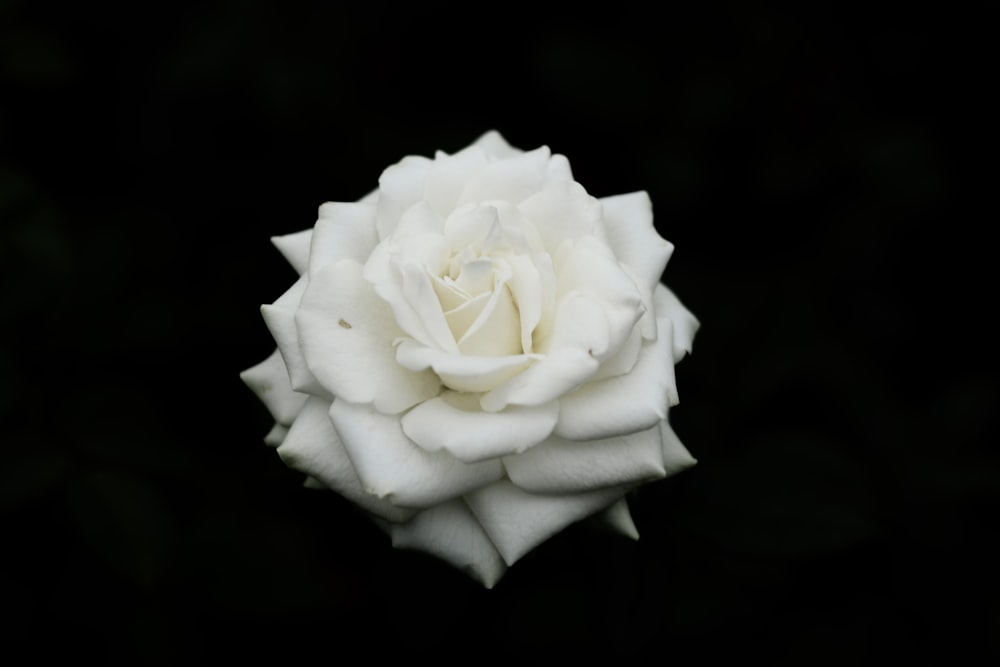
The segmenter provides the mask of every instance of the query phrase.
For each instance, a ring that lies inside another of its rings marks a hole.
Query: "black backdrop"
[[[450,662],[457,659],[609,656],[687,661],[755,657],[772,664],[837,664],[863,659],[1000,657],[1000,609],[992,538],[1000,505],[990,299],[977,291],[989,284],[991,241],[966,222],[995,223],[968,202],[991,183],[970,157],[984,151],[981,16],[889,6],[782,8],[737,3],[650,12],[626,4],[559,11],[530,7],[261,2],[60,4],[0,1],[0,267],[4,325],[0,364],[4,448],[0,469],[7,644],[39,658],[87,656],[155,665],[256,658],[341,660],[357,649],[365,660],[398,654]],[[372,189],[381,170],[404,155],[457,150],[493,127],[522,149],[545,144],[569,157],[578,180],[597,197],[645,188],[653,198],[658,229],[677,246],[664,278],[703,321],[693,355],[678,367],[681,401],[672,422],[700,465],[682,475],[645,487],[631,501],[642,539],[635,543],[574,526],[521,560],[491,592],[428,556],[391,550],[383,534],[337,496],[308,491],[261,441],[270,419],[237,375],[274,349],[257,307],[278,297],[294,276],[267,239],[310,226],[322,201],[355,199]]]

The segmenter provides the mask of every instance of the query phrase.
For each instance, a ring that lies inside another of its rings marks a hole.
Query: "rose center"
[[[514,251],[504,237],[503,227],[494,206],[479,206],[449,218],[444,241],[451,251],[438,272],[428,270],[443,313],[461,353],[473,355],[498,356],[522,353],[519,312],[509,286],[513,276],[513,268],[509,259]]]

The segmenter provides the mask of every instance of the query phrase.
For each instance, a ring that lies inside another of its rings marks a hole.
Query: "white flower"
[[[277,423],[266,439],[288,465],[307,474],[311,483],[335,490],[377,518],[397,547],[423,549],[455,564],[490,587],[526,552],[575,521],[601,511],[624,533],[638,537],[623,496],[638,484],[667,476],[695,463],[667,423],[668,407],[677,402],[673,365],[688,351],[699,322],[659,280],[673,249],[653,228],[651,203],[645,192],[595,199],[573,180],[567,159],[543,147],[526,153],[513,148],[495,131],[455,154],[405,158],[382,173],[377,190],[357,203],[325,203],[314,228],[272,240],[301,276],[290,289],[261,312],[279,348],[268,359],[240,374],[267,406]]]

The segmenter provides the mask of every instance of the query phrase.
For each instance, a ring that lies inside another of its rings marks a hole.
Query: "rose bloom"
[[[690,348],[699,322],[659,280],[673,249],[654,229],[650,199],[644,191],[596,199],[574,180],[567,159],[544,147],[525,152],[511,147],[499,134],[491,131],[458,153],[406,158],[382,172],[378,189],[357,203],[323,203],[314,228],[272,240],[301,277],[262,313],[278,350],[240,376],[265,404],[277,422],[266,438],[287,465],[308,475],[306,484],[332,489],[370,513],[391,537],[393,546],[423,550],[455,564],[490,588],[524,554],[573,522],[600,513],[624,534],[638,537],[623,496],[641,483],[660,479],[695,463],[668,424],[668,407],[677,403],[674,366]]]

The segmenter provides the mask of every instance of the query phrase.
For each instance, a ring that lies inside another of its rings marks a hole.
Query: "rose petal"
[[[512,147],[503,137],[499,132],[492,130],[480,136],[473,144],[485,152],[489,157],[504,159],[517,156],[523,152],[519,149]]]
[[[376,295],[390,307],[395,326],[402,332],[428,346],[436,347],[437,344],[418,313],[408,301],[402,285],[402,279],[399,264],[393,256],[389,242],[383,242],[376,247],[364,265],[362,276],[374,289]]]
[[[399,304],[395,299],[389,302],[395,312],[400,312],[396,307],[405,308],[414,313],[432,345],[443,351],[457,353],[459,349],[439,303],[431,278],[423,268],[414,262],[407,261],[396,264],[402,281],[400,294],[404,302]]]
[[[523,254],[544,253],[548,251],[535,223],[523,214],[519,208],[506,201],[496,200],[488,200],[482,203],[491,207],[497,212],[503,239],[515,252]]]
[[[469,298],[469,294],[457,286],[455,282],[449,277],[445,277],[434,275],[431,276],[434,289],[443,310],[448,319],[450,312],[463,306]],[[455,324],[449,318],[449,325],[456,337],[460,337],[460,334],[456,332]],[[470,324],[474,317],[467,322]]]
[[[388,526],[394,548],[412,549],[424,551],[443,559],[478,580],[487,588],[492,588],[506,570],[506,564],[476,518],[461,499],[455,499],[420,512],[411,520],[405,523]]]
[[[288,432],[288,428],[280,423],[276,422],[265,436],[264,441],[268,446],[277,447],[282,443]]]
[[[639,540],[639,534],[633,520],[626,500],[622,498],[595,516],[595,519],[608,526],[614,530],[634,540]]]
[[[508,480],[502,480],[466,495],[465,500],[508,566],[515,562],[532,549],[573,523],[611,504],[624,495],[626,489],[617,487],[584,493],[553,496],[531,494],[520,489]]]
[[[653,225],[652,203],[646,191],[642,191],[602,198],[600,202],[603,208],[603,219],[609,245],[620,262],[630,267],[646,286],[651,289],[658,284],[674,248],[672,244],[661,237]]]
[[[427,176],[433,161],[423,156],[408,156],[384,170],[379,179],[379,193],[377,203],[377,218],[376,227],[380,241],[389,238],[393,233],[403,213],[415,203],[423,199]]]
[[[363,279],[361,265],[351,260],[342,260],[318,271],[309,285],[295,318],[305,360],[317,380],[334,396],[357,403],[373,403],[376,409],[388,413],[397,413],[439,393],[440,384],[436,377],[428,371],[413,372],[396,363],[393,340],[402,335],[388,307],[373,292],[371,285]]]
[[[548,179],[553,180],[572,181],[573,179],[571,168],[568,160],[563,154],[553,154],[547,166],[546,173]]]
[[[660,427],[663,450],[664,468],[668,477],[696,464],[696,460],[684,446],[679,439],[666,419],[660,423]]]
[[[499,211],[494,205],[483,205],[478,201],[471,204],[460,206],[449,215],[445,221],[443,231],[451,252],[458,255],[470,249],[475,257],[481,253],[485,239],[489,236],[492,229],[500,225]]]
[[[374,287],[375,292],[391,309],[396,329],[428,346],[454,353],[459,351],[441,307],[433,281],[422,266],[406,258],[393,255],[388,243],[383,243],[376,247],[363,268],[363,278]]]
[[[286,366],[292,389],[305,393],[329,396],[326,390],[316,379],[307,365],[303,355],[298,336],[298,329],[295,322],[295,313],[299,306],[308,284],[308,277],[304,274],[296,283],[272,304],[261,306],[261,313],[265,322],[277,345]]]
[[[306,476],[303,482],[303,487],[311,490],[324,491],[329,491],[330,489],[320,480],[316,478],[312,477]]]
[[[323,267],[343,259],[353,259],[362,263],[368,258],[377,243],[377,236],[375,230],[375,205],[351,203],[327,202],[319,208],[319,218],[316,223],[309,253],[308,267],[310,276],[315,275]]]
[[[511,405],[529,406],[542,404],[554,400],[578,386],[597,369],[598,362],[584,351],[576,349],[562,349],[546,357],[515,377],[483,395],[480,402],[483,409],[490,412],[497,412]]]
[[[616,353],[601,361],[600,366],[588,382],[593,382],[626,374],[632,371],[636,364],[642,347],[649,342],[644,340],[639,326],[636,326]],[[651,321],[655,323],[655,318]],[[650,340],[655,340],[655,336]]]
[[[365,490],[352,464],[351,460],[328,415],[329,402],[323,399],[310,397],[282,443],[278,448],[278,454],[289,467],[320,480],[325,485],[374,515],[395,522],[408,520],[414,514],[414,510],[402,508]]]
[[[532,366],[483,395],[480,403],[485,411],[496,412],[510,405],[538,405],[556,399],[577,387],[596,371],[599,365],[596,355],[604,353],[608,349],[611,333],[604,307],[583,294],[570,294],[560,303],[550,344],[552,350]]]
[[[282,425],[290,425],[298,414],[306,400],[306,395],[293,391],[285,364],[277,349],[263,361],[241,372],[240,377],[265,405],[275,421]]]
[[[548,308],[553,308],[555,286],[554,275],[552,280],[544,280],[542,272],[532,257],[523,255],[510,257],[511,275],[509,286],[511,298],[516,305],[520,328],[520,336],[521,350],[525,353],[533,353],[533,334],[542,321],[543,313],[543,305]]]
[[[669,319],[663,318],[660,322],[658,340],[644,344],[633,369],[629,374],[587,383],[560,398],[560,418],[555,430],[555,435],[572,440],[591,440],[649,428],[667,416],[668,406],[678,403],[673,358],[672,328]]]
[[[673,331],[673,354],[675,363],[681,360],[685,354],[691,352],[694,337],[700,325],[698,320],[679,300],[666,286],[661,284],[656,287],[654,294],[658,319],[665,316],[671,320]]]
[[[313,229],[309,228],[295,233],[271,238],[272,243],[300,276],[307,271]]]
[[[640,291],[634,281],[621,267],[608,248],[591,239],[563,243],[555,259],[557,282],[557,299],[568,293],[581,292],[603,303],[605,315],[610,326],[610,336],[606,349],[591,349],[594,356],[602,360],[616,353],[629,337],[633,328],[645,311]]]
[[[522,453],[504,458],[504,463],[511,481],[520,488],[531,493],[552,494],[585,492],[616,485],[640,482],[665,477],[660,426],[656,424],[644,431],[599,440],[571,441],[554,436]]]
[[[487,154],[481,146],[472,145],[450,156],[438,152],[428,172],[424,188],[424,198],[439,215],[446,217],[455,207],[465,183],[467,176],[483,166],[487,163]]]
[[[487,200],[501,200],[516,204],[538,191],[544,185],[546,171],[551,154],[548,148],[544,146],[537,149],[490,162],[469,174],[462,192],[457,201],[456,207],[469,203],[475,203]]]
[[[477,356],[469,356],[452,354],[428,347],[409,339],[404,339],[398,343],[396,351],[396,360],[402,366],[412,371],[423,371],[430,368],[447,387],[458,391],[481,392],[489,391],[541,359],[541,355]]]
[[[460,352],[465,355],[502,356],[519,354],[522,350],[520,320],[511,293],[505,280],[498,280],[485,305],[474,321],[465,331],[458,343]]]
[[[379,413],[368,405],[359,405],[337,399],[330,408],[330,416],[366,489],[401,506],[423,508],[445,501],[503,477],[503,467],[498,459],[476,463],[464,463],[446,452],[429,452],[416,445],[403,433],[399,417]]]
[[[581,184],[574,181],[548,181],[543,188],[520,203],[518,208],[537,228],[545,246],[552,252],[565,240],[589,237],[604,241],[604,231],[601,219],[602,211],[599,201],[588,194]]]
[[[647,311],[639,322],[644,338],[651,340],[656,337],[652,292],[659,281],[673,251],[673,245],[661,237],[653,225],[652,204],[646,192],[635,192],[600,199],[604,213],[603,218],[609,245],[627,273],[635,282],[639,289],[643,303]]]
[[[455,307],[445,312],[446,319],[454,337],[460,342],[464,335],[480,315],[490,301],[492,295],[487,291],[473,298],[467,300]],[[436,289],[439,294],[443,291],[438,288],[435,282]]]
[[[428,235],[439,239],[443,232],[445,224],[444,217],[438,214],[426,201],[421,200],[416,202],[404,211],[390,241],[395,245],[394,250],[404,252],[407,256],[412,257],[412,241]]]
[[[463,461],[474,462],[521,452],[546,439],[558,420],[559,407],[556,401],[533,407],[512,406],[499,413],[486,413],[480,409],[477,394],[445,392],[440,396],[426,401],[415,407],[402,417],[402,430],[419,446],[430,452],[445,450]]]

